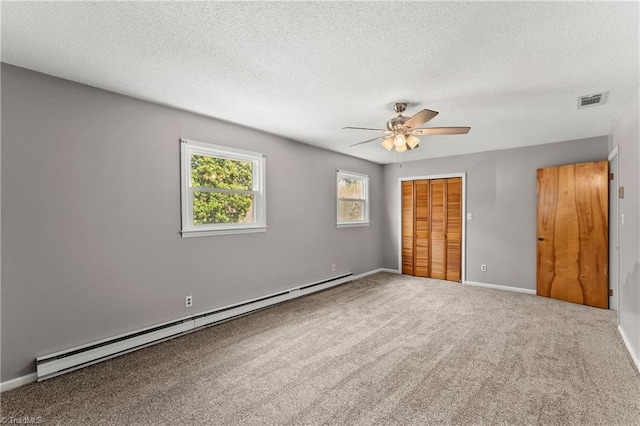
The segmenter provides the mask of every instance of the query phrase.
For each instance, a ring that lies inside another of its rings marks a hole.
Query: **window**
[[[261,154],[181,139],[181,165],[182,237],[189,237],[266,231],[265,182],[265,156]]]
[[[369,179],[367,175],[338,170],[337,173],[337,227],[360,226],[369,226],[369,221],[368,184]]]

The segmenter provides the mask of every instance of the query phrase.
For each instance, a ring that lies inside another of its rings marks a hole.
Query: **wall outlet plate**
[[[193,305],[193,296],[190,295],[185,297],[185,307],[192,307]]]

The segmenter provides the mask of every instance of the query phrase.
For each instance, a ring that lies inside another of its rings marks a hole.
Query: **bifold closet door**
[[[429,208],[430,204],[430,188],[429,181],[425,180],[421,180],[414,183],[415,196],[414,235],[414,275],[419,276],[426,277],[430,276],[429,254],[430,216]]]
[[[456,281],[461,281],[462,204],[462,195],[461,178],[407,181],[402,182],[402,273],[411,275]]]
[[[447,180],[446,197],[447,214],[446,241],[446,280],[455,281],[461,281],[462,226],[462,178],[452,178]]]
[[[431,272],[430,277],[438,279],[446,279],[446,202],[445,198],[446,186],[446,179],[430,180],[431,196],[431,230],[430,234],[431,250]]]
[[[401,188],[402,194],[402,204],[401,208],[402,220],[402,274],[414,275],[414,186],[412,181],[404,181]]]

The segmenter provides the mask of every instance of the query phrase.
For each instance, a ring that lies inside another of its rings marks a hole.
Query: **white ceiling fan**
[[[402,113],[407,109],[407,102],[397,102],[393,104],[393,110],[399,115],[387,121],[386,125],[387,129],[380,129],[356,127],[343,127],[343,129],[364,130],[374,131],[383,133],[383,135],[378,137],[354,144],[350,145],[351,147],[383,139],[382,146],[390,152],[395,146],[395,152],[402,152],[418,148],[420,140],[418,136],[433,135],[447,135],[466,134],[470,131],[470,127],[446,127],[418,128],[439,114],[438,112],[426,109],[420,111],[411,117],[402,116]]]

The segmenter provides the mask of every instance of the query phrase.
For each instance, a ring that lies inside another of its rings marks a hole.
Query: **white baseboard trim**
[[[372,270],[352,277],[354,278],[351,279],[355,280],[366,277],[367,276],[375,274],[383,271],[383,268],[379,268],[374,270]]]
[[[635,366],[639,373],[640,373],[640,358],[634,352],[629,340],[621,326],[619,324],[618,329],[619,333],[621,336],[625,344],[626,348],[630,355],[635,365]]]
[[[27,375],[23,376],[10,380],[0,383],[0,392],[8,391],[22,386],[31,383],[36,382],[37,378],[37,373],[32,373]]]
[[[194,330],[223,321],[280,303],[289,300],[326,289],[352,281],[354,276],[350,273],[341,278],[330,279],[326,282],[315,283],[304,286],[292,288],[275,295],[271,295],[266,299],[254,299],[227,307],[220,308],[197,315],[194,319]]]
[[[475,286],[503,290],[522,293],[535,295],[537,290],[519,288],[517,287],[508,286],[493,284],[485,283],[470,281],[466,281],[462,283],[466,285]]]
[[[400,274],[400,271],[393,269],[383,268],[380,268],[360,274],[353,277],[353,280],[356,280],[374,274],[382,272],[397,274]]]

